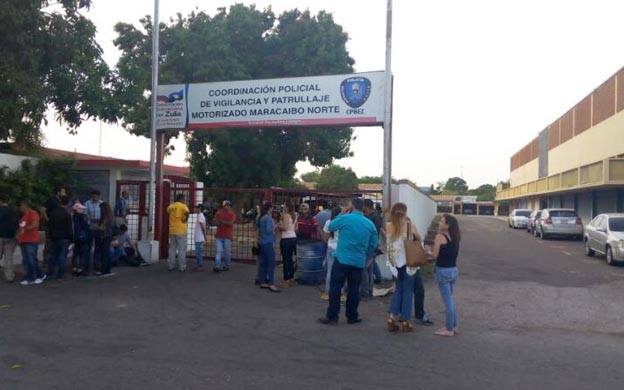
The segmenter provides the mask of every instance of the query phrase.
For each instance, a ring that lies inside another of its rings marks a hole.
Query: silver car
[[[533,210],[527,209],[514,209],[509,216],[508,222],[508,226],[513,229],[520,228],[527,228],[528,218]]]
[[[604,254],[609,265],[614,265],[624,261],[624,214],[599,214],[586,226],[584,238],[585,244],[585,254],[588,256],[593,256],[597,253]]]
[[[545,239],[552,236],[564,236],[573,237],[579,240],[582,240],[584,235],[582,220],[577,214],[574,209],[556,209],[544,209],[536,223],[536,229],[538,230],[540,238]]]

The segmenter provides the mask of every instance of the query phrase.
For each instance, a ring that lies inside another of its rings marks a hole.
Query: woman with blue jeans
[[[272,292],[280,292],[275,285],[274,281],[275,265],[276,263],[274,245],[275,241],[275,233],[276,227],[273,221],[272,215],[273,207],[271,203],[264,203],[259,222],[259,231],[258,244],[259,248],[258,261],[259,263],[257,280],[261,282],[260,287],[268,290]]]
[[[399,330],[398,321],[402,330],[408,332],[413,331],[413,326],[410,320],[413,301],[415,279],[415,275],[418,269],[417,267],[412,268],[407,266],[407,259],[404,242],[405,239],[421,241],[421,239],[416,227],[413,225],[407,216],[407,206],[403,203],[397,203],[391,208],[390,221],[386,227],[387,237],[387,244],[390,264],[393,274],[396,278],[395,285],[395,290],[393,294],[389,310],[390,315],[387,321],[388,330],[392,332]]]
[[[449,214],[444,214],[440,220],[438,233],[435,239],[433,250],[431,254],[436,261],[435,276],[446,310],[446,316],[445,327],[439,329],[434,333],[439,336],[448,337],[454,336],[457,331],[456,306],[453,295],[454,291],[454,285],[458,276],[458,269],[456,264],[461,236],[457,219]]]

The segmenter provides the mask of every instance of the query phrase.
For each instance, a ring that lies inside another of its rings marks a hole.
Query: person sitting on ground
[[[113,265],[126,264],[134,266],[138,266],[140,262],[138,259],[138,252],[136,247],[133,243],[130,236],[126,225],[121,225],[119,228],[119,234],[115,237],[111,243],[111,264]]]
[[[300,206],[300,213],[297,219],[296,224],[296,231],[298,239],[317,240],[319,239],[318,232],[318,226],[316,221],[310,210],[310,206],[306,203],[302,203]]]

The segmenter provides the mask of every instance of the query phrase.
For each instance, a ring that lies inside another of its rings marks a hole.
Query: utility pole
[[[154,10],[152,38],[152,87],[151,106],[150,141],[150,170],[149,174],[150,178],[149,187],[148,210],[148,241],[154,241],[154,222],[156,213],[155,209],[156,197],[156,139],[157,135],[156,126],[156,120],[158,77],[159,40],[159,0],[154,0]]]
[[[392,86],[391,54],[392,44],[392,0],[387,0],[386,44],[385,82],[385,99],[384,122],[384,144],[383,183],[383,206],[389,209],[391,205],[392,167]]]

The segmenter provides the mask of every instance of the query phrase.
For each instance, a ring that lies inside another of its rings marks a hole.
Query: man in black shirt
[[[63,279],[66,266],[68,248],[73,236],[72,218],[67,209],[69,199],[63,195],[60,200],[60,207],[56,207],[49,213],[48,232],[50,243],[50,255],[47,272],[48,278],[54,277],[55,270],[57,279]]]
[[[6,281],[11,284],[14,280],[14,273],[13,254],[17,244],[16,237],[18,229],[19,217],[16,209],[8,205],[9,199],[5,194],[0,194],[0,260],[4,259],[3,269]]]
[[[375,257],[382,252],[378,249],[374,255],[368,259],[367,258],[366,266],[363,271],[362,282],[360,290],[360,295],[363,300],[372,299],[373,295],[374,274],[376,274],[375,269]],[[378,238],[383,229],[381,216],[376,211],[374,202],[370,199],[364,199],[364,215],[373,222],[377,230]],[[380,273],[377,268],[377,273],[379,273],[378,279],[380,277]]]

